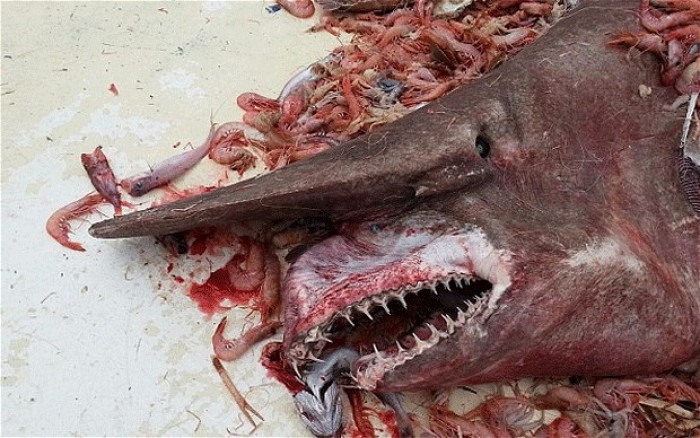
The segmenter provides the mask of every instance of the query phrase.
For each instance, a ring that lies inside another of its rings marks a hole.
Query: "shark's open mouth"
[[[339,348],[355,352],[359,357],[351,367],[351,375],[358,385],[365,389],[374,389],[385,374],[420,355],[454,334],[457,329],[468,324],[476,324],[494,310],[496,302],[510,283],[507,255],[492,246],[481,232],[471,230],[462,234],[437,235],[426,232],[426,238],[415,239],[415,229],[408,232],[402,227],[401,232],[381,230],[398,239],[402,233],[416,240],[416,245],[386,248],[380,239],[381,255],[349,260],[349,249],[344,255],[328,262],[328,253],[324,254],[327,261],[322,268],[314,264],[316,277],[297,271],[290,276],[294,280],[296,275],[303,276],[306,286],[300,297],[323,296],[315,304],[301,310],[299,316],[309,321],[308,329],[296,333],[286,352],[291,365],[298,370],[314,361],[322,360]],[[319,292],[310,290],[308,284],[319,284]],[[352,265],[351,274],[337,274]],[[338,253],[339,242],[332,245],[334,255]],[[362,245],[364,251],[373,252],[363,240]],[[355,250],[359,243],[355,238],[351,244]]]
[[[485,309],[492,283],[482,279],[453,277],[441,280],[428,281],[396,291],[392,291],[372,296],[341,310],[329,320],[311,331],[305,341],[310,357],[320,358],[336,348],[349,348],[359,353],[361,357],[355,364],[352,375],[362,387],[374,386],[374,381],[387,372],[419,355],[439,342],[453,334],[456,328],[464,325],[469,319]]]

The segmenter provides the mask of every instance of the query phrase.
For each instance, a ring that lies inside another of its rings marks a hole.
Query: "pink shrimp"
[[[245,291],[251,291],[260,287],[264,279],[264,274],[265,257],[263,244],[253,241],[248,249],[244,262],[244,267],[242,267],[239,259],[235,257],[227,263],[226,268],[229,275],[229,279],[232,285],[236,290]]]
[[[492,438],[499,438],[505,436],[511,436],[505,430],[493,430],[483,422],[478,420],[469,420],[451,410],[444,404],[436,403],[431,405],[428,412],[430,428],[439,436],[448,437],[469,437]]]
[[[237,105],[246,112],[275,111],[279,110],[279,104],[277,100],[268,98],[259,94],[252,92],[245,92],[238,96],[237,101]]]
[[[228,317],[224,317],[220,322],[212,337],[212,345],[216,357],[224,361],[232,361],[240,357],[251,348],[254,344],[272,336],[281,325],[279,322],[270,322],[262,323],[248,330],[235,340],[227,340],[223,335]]]
[[[675,87],[678,92],[682,94],[700,93],[700,56],[684,68],[684,69],[676,81]]]
[[[106,157],[102,151],[102,146],[97,146],[92,154],[85,153],[81,154],[81,162],[87,173],[95,189],[110,203],[114,206],[116,216],[122,214],[122,207],[121,196],[118,190],[114,174],[110,166]]]
[[[120,182],[121,186],[132,196],[136,197],[144,195],[152,190],[165,184],[185,173],[201,160],[209,151],[211,141],[215,132],[216,125],[212,125],[210,132],[206,140],[198,147],[169,158],[157,164],[148,172],[131,177]]]
[[[700,25],[696,24],[692,24],[674,30],[667,33],[664,37],[667,40],[671,40],[676,39],[685,45],[695,44],[700,43]]]
[[[306,87],[301,87],[288,94],[281,102],[281,116],[278,125],[282,127],[287,128],[293,124],[308,106],[309,100],[309,94],[305,88]]]
[[[236,171],[240,176],[254,165],[256,161],[256,156],[248,150],[239,146],[231,145],[217,148],[214,154],[210,153],[210,157],[217,163],[228,166],[232,170]]]
[[[652,0],[652,4],[657,7],[663,8],[667,8],[677,10],[700,10],[700,3],[697,2],[697,0]]]
[[[608,41],[609,46],[619,44],[636,48],[644,52],[651,52],[658,55],[663,55],[667,50],[667,43],[665,42],[663,37],[657,34],[643,33],[621,33],[614,36],[612,40]]]
[[[561,416],[545,427],[539,429],[535,435],[538,438],[581,438],[589,436],[584,433],[572,419],[566,416]]]
[[[299,161],[317,154],[321,152],[331,148],[331,146],[328,142],[324,141],[320,141],[318,142],[312,142],[304,144],[303,147],[299,147],[292,151],[289,155],[289,162]]]
[[[315,9],[313,4],[311,0],[277,0],[277,4],[278,4],[287,11],[294,16],[298,18],[308,18],[314,15]]]
[[[362,113],[362,109],[359,102],[357,96],[353,93],[351,81],[349,75],[344,75],[342,79],[342,90],[348,105],[348,109],[350,116],[351,120],[357,119]]]
[[[418,96],[401,99],[402,103],[407,106],[412,106],[424,102],[428,102],[436,99],[444,95],[457,86],[458,82],[455,80],[451,80],[446,82],[440,83],[433,88],[429,91],[422,95]]]
[[[80,243],[70,240],[68,236],[70,229],[69,221],[80,218],[95,211],[98,205],[106,200],[101,194],[95,193],[91,193],[55,211],[49,218],[46,223],[46,230],[48,234],[64,247],[77,251],[86,251]]]
[[[634,409],[638,405],[641,393],[649,392],[650,386],[641,381],[632,379],[624,379],[606,378],[596,382],[593,390],[595,397],[609,408],[616,411],[624,409]]]
[[[650,0],[642,0],[640,7],[640,20],[643,27],[652,32],[661,32],[672,27],[691,23],[700,19],[700,8],[684,10],[667,14],[654,9],[650,6]]]
[[[480,418],[494,431],[503,431],[507,430],[521,435],[529,431],[535,430],[543,424],[543,415],[537,411],[535,406],[532,402],[525,398],[520,396],[513,397],[493,396],[471,411],[463,415],[468,420],[476,418]]]
[[[209,152],[209,158],[220,164],[228,166],[232,169],[238,171],[240,176],[254,164],[256,159],[254,155],[244,147],[248,145],[248,140],[246,134],[247,127],[243,123],[237,122],[227,122],[220,126],[217,130],[211,142]]]
[[[515,46],[521,44],[526,44],[534,40],[537,35],[536,31],[532,29],[526,28],[519,28],[510,32],[505,35],[492,35],[493,42],[498,46],[503,47],[510,47]]]
[[[264,278],[262,286],[261,307],[261,318],[263,322],[268,322],[277,316],[279,312],[280,293],[281,281],[281,268],[279,260],[275,253],[268,249],[265,253],[265,259]]]
[[[552,4],[535,2],[524,2],[519,5],[519,9],[530,15],[535,16],[547,16],[552,13],[553,6]]]

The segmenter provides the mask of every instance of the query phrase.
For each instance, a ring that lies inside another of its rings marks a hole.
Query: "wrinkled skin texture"
[[[304,367],[307,333],[361,300],[417,284],[455,277],[486,280],[492,288],[478,291],[483,299],[453,333],[401,364],[373,366],[372,343],[406,342],[411,323],[433,317],[411,309],[403,313],[396,301],[389,303],[393,316],[371,323],[356,311],[352,317],[357,326],[331,344],[335,349],[353,337],[351,344],[366,347],[353,372],[364,389],[390,392],[443,387],[529,376],[650,374],[671,369],[700,355],[700,223],[680,188],[676,165],[682,116],[661,109],[676,97],[671,89],[655,88],[650,98],[639,98],[638,85],[658,85],[658,64],[651,56],[611,49],[605,42],[613,32],[637,30],[637,1],[587,1],[520,54],[485,77],[373,133],[270,174],[198,197],[94,225],[90,233],[99,237],[164,234],[198,226],[259,218],[329,217],[341,224],[338,234],[316,244],[295,261],[283,284],[286,358]],[[444,310],[460,304],[442,292],[438,300]]]

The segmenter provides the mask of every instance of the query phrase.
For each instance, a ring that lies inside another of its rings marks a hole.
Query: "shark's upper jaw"
[[[310,361],[320,359],[335,349],[343,347],[358,351],[361,357],[353,367],[352,376],[359,387],[370,390],[377,388],[384,376],[403,364],[421,355],[429,354],[431,348],[454,334],[459,328],[469,324],[482,324],[497,307],[502,295],[511,287],[511,256],[507,251],[496,249],[481,230],[475,227],[453,228],[442,219],[434,220],[421,216],[402,220],[387,226],[362,224],[348,236],[336,236],[314,247],[294,264],[285,282],[285,294],[287,301],[287,359],[298,370]]]

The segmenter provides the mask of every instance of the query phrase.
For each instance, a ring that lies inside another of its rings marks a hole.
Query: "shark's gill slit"
[[[357,352],[360,357],[351,368],[363,372],[369,367],[378,365],[385,371],[406,362],[449,336],[469,319],[485,308],[493,283],[477,277],[465,278],[455,276],[440,280],[428,281],[396,291],[383,292],[364,299],[340,311],[323,324],[314,328],[307,334],[301,354],[292,360],[325,359],[339,349],[347,349]]]

